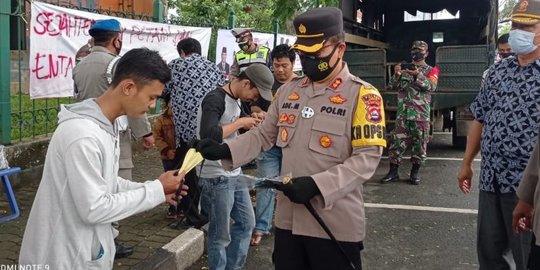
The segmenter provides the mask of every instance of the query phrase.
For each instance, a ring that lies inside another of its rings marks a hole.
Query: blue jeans
[[[251,233],[255,224],[253,209],[248,189],[243,185],[238,185],[238,177],[228,177],[222,176],[217,178],[200,178],[200,183],[202,187],[201,202],[201,207],[203,211],[207,211],[209,220],[208,229],[208,259],[209,269],[215,270],[228,269],[240,269],[244,266],[248,252]],[[231,219],[233,222],[231,226]]]
[[[256,220],[254,232],[268,234],[272,226],[272,220],[275,202],[276,190],[273,189],[260,188],[256,190],[256,203],[255,216]],[[257,160],[258,162],[258,176],[261,178],[279,176],[281,167],[282,153],[281,148],[274,146],[270,150],[261,153]]]

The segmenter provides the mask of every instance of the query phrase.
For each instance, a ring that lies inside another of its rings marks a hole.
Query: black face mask
[[[251,47],[251,43],[248,41],[244,41],[246,42],[238,42],[238,45],[241,50],[246,51]]]
[[[335,65],[331,67],[329,63],[336,50],[338,46],[336,45],[332,51],[328,56],[324,57],[318,57],[307,55],[301,55],[300,58],[302,69],[304,73],[310,80],[315,81],[320,81],[328,77],[336,67],[338,62],[339,62],[340,58],[338,58]]]
[[[417,62],[421,61],[425,59],[424,53],[420,52],[412,52],[411,55],[413,61]]]
[[[514,53],[510,52],[506,53],[499,53],[500,57],[503,59],[507,58],[514,55]]]

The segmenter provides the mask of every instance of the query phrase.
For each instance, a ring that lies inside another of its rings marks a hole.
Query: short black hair
[[[181,51],[182,51],[187,55],[189,55],[193,53],[197,53],[197,54],[201,55],[201,45],[199,41],[193,38],[186,38],[181,40],[180,40],[177,45],[177,50],[180,55]]]
[[[94,40],[94,45],[101,46],[105,46],[113,39],[117,37],[120,32],[114,31],[94,31],[92,37]]]
[[[115,88],[122,80],[129,79],[133,79],[138,86],[143,86],[154,80],[157,80],[164,84],[171,80],[171,72],[166,63],[156,50],[154,51],[147,48],[137,48],[129,51],[120,58],[116,67],[111,84]]]
[[[285,58],[289,58],[289,59],[293,64],[296,58],[296,55],[289,45],[285,44],[282,44],[277,46],[272,50],[271,55],[272,60],[276,59]]]
[[[497,40],[497,45],[504,44],[508,43],[509,35],[508,33],[501,35]]]

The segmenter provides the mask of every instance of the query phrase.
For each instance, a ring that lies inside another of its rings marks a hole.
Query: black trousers
[[[191,225],[198,227],[202,226],[209,221],[204,213],[200,213],[198,208],[201,194],[201,188],[199,187],[197,173],[195,168],[187,173],[185,177],[185,183],[189,188],[188,195],[181,199],[180,209],[182,209],[184,213],[187,223]],[[176,148],[176,153],[175,160],[178,160],[178,162],[175,169],[179,169],[189,149],[189,147],[186,143],[182,142],[181,146]]]
[[[536,242],[536,237],[533,235],[532,239],[531,248],[528,261],[528,269],[531,270],[535,270],[540,269],[540,246],[537,246],[535,242]]]
[[[341,252],[335,242],[329,239],[325,239],[298,235],[293,235],[292,231],[275,228],[275,235],[274,251],[272,257],[276,270],[325,270],[329,269],[338,270],[352,270],[349,262]],[[351,259],[357,270],[362,270],[360,253],[363,249],[363,242],[340,242],[341,245],[350,259]]]

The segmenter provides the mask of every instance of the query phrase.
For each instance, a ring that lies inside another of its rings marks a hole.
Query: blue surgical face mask
[[[536,50],[538,46],[534,44],[534,39],[536,35],[535,33],[522,30],[518,29],[510,30],[508,42],[513,52],[517,55],[525,55],[531,53]]]

